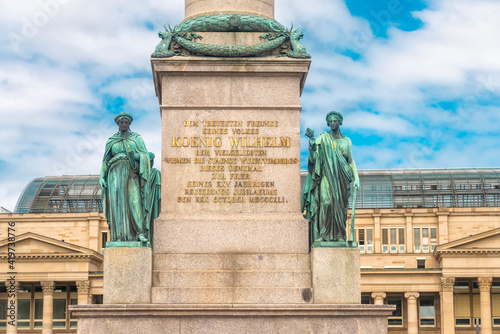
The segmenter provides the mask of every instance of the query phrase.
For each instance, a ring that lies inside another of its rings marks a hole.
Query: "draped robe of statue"
[[[348,161],[352,145],[350,139],[344,136],[338,139],[334,138],[330,133],[324,132],[316,139],[314,144],[310,144],[308,160],[308,174],[302,195],[302,209],[304,216],[310,223],[310,245],[316,241],[346,241],[346,228],[347,212],[350,193],[350,183],[354,180],[354,175]]]
[[[159,216],[160,208],[160,192],[161,176],[159,171],[151,167],[151,157],[147,150],[143,140],[139,134],[131,132],[124,139],[118,132],[107,140],[101,171],[101,177],[107,182],[107,187],[102,190],[102,194],[104,210],[104,216],[108,222],[111,241],[137,241],[140,233],[147,239],[151,240],[151,234],[152,221]],[[139,160],[131,159],[127,153],[133,151],[139,155]]]

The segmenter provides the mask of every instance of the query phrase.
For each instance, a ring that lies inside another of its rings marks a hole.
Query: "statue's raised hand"
[[[311,139],[314,139],[314,130],[312,130],[309,128],[307,128],[306,131],[305,135]]]

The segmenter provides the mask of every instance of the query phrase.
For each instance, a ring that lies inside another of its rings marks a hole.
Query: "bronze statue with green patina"
[[[352,144],[350,139],[341,133],[340,126],[343,122],[343,116],[338,112],[332,111],[326,115],[326,122],[331,131],[321,133],[318,138],[314,138],[314,132],[308,128],[305,135],[309,138],[308,174],[302,195],[302,209],[304,217],[310,222],[310,243],[312,247],[345,247],[354,246],[346,238],[346,224],[351,182],[355,189],[359,189],[359,179],[352,153]]]
[[[173,28],[164,26],[166,31],[161,31],[157,34],[161,39],[151,57],[156,58],[166,58],[176,56],[188,56],[181,51],[184,50],[191,55],[221,57],[251,57],[265,54],[280,47],[280,56],[303,59],[311,58],[305,47],[300,41],[304,35],[299,29],[293,30],[293,26],[289,30],[275,20],[262,17],[242,14],[217,14],[192,18],[184,21]],[[252,45],[229,45],[207,44],[199,42],[204,38],[198,34],[204,32],[264,32],[259,37],[260,42]]]
[[[123,111],[115,117],[115,121],[118,125],[119,131],[109,138],[106,144],[99,181],[101,186],[104,209],[104,216],[108,222],[112,245],[116,247],[128,246],[133,247],[151,246],[153,220],[158,217],[160,210],[160,192],[161,178],[159,170],[152,168],[155,154],[148,152],[141,136],[137,133],[130,131],[130,125],[133,121],[133,116]]]

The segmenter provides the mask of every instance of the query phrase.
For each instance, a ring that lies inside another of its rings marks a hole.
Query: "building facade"
[[[355,232],[361,255],[362,303],[397,305],[397,309],[388,320],[389,333],[476,333],[476,325],[480,325],[480,333],[500,333],[500,169],[453,169],[449,170],[402,170],[360,171],[361,186],[357,195]],[[33,180],[22,193],[14,212],[0,215],[0,296],[0,333],[15,333],[16,329],[8,325],[12,290],[17,291],[17,333],[75,333],[77,324],[67,309],[70,304],[102,303],[103,279],[103,261],[102,250],[108,238],[107,224],[102,215],[102,203],[97,175],[65,177],[49,177]]]

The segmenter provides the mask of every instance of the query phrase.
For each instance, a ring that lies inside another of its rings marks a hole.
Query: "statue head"
[[[330,126],[329,122],[330,118],[337,118],[339,122],[339,125],[342,125],[343,121],[343,117],[341,113],[340,112],[332,111],[326,115],[326,118],[327,126]]]
[[[133,121],[133,116],[130,114],[126,112],[122,112],[115,116],[114,120],[117,125],[119,123],[121,119],[125,118],[128,119],[130,125]]]

